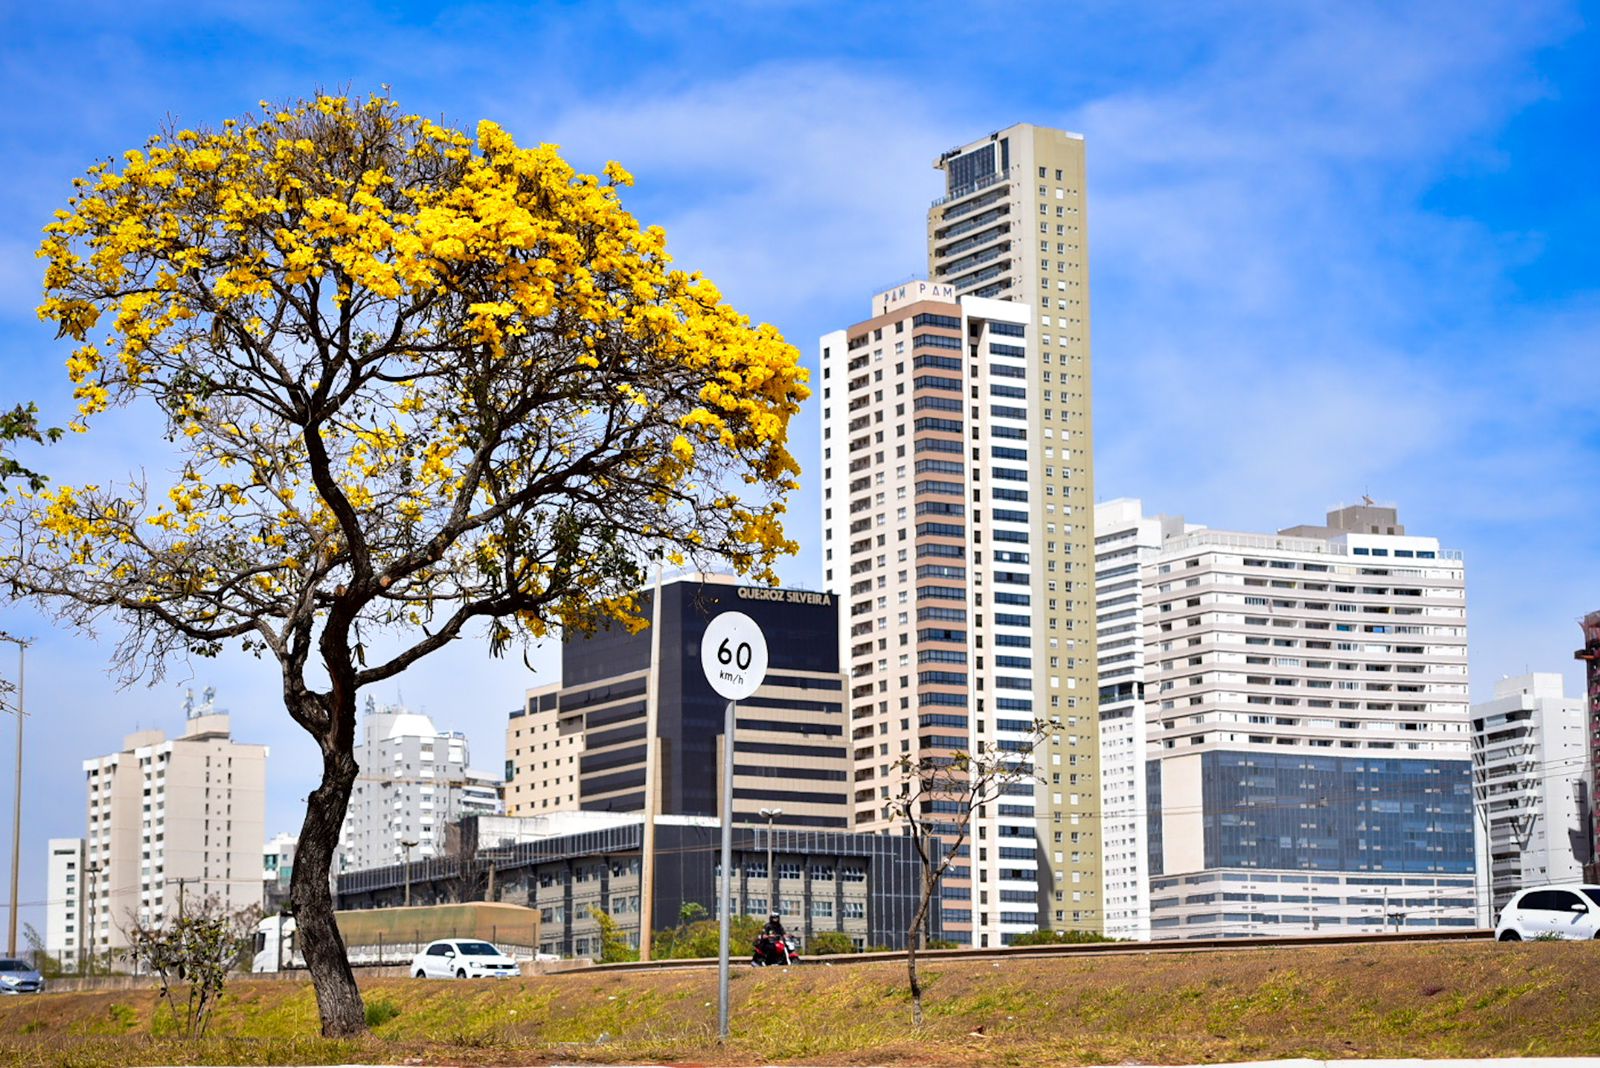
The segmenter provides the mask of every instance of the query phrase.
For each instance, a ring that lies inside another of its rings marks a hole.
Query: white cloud
[[[648,221],[664,224],[679,262],[708,273],[738,305],[778,321],[812,321],[819,305],[864,308],[873,288],[922,269],[926,257],[922,197],[938,190],[932,159],[950,136],[949,123],[932,96],[903,81],[855,75],[825,63],[761,66],[727,79],[703,82],[640,99],[638,94],[574,106],[532,133],[561,143],[567,156],[591,168],[614,157],[634,172],[640,185],[630,199]]]
[[[1343,9],[1266,40],[1233,40],[1207,65],[1160,91],[1130,90],[1088,103],[1073,119],[1089,139],[1094,287],[1098,494],[1130,496],[1210,525],[1263,530],[1317,519],[1324,509],[1367,493],[1399,503],[1407,525],[1467,551],[1473,611],[1473,670],[1480,689],[1506,670],[1567,668],[1572,616],[1600,590],[1575,588],[1574,575],[1595,575],[1600,549],[1587,530],[1597,489],[1594,397],[1600,394],[1600,318],[1591,307],[1523,301],[1506,276],[1538,251],[1538,235],[1496,234],[1477,221],[1443,216],[1427,206],[1430,189],[1443,178],[1504,167],[1491,142],[1506,121],[1550,92],[1529,74],[1528,55],[1567,28],[1538,10],[1467,17],[1460,11],[1354,12]]]

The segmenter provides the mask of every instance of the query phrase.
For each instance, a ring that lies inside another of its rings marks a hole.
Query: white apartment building
[[[1514,892],[1523,887],[1582,880],[1583,859],[1587,859],[1590,785],[1587,780],[1586,714],[1582,698],[1565,696],[1560,673],[1532,673],[1496,681],[1492,700],[1472,706],[1474,772],[1480,827],[1487,840],[1486,859],[1495,917]]]
[[[64,970],[79,971],[83,944],[80,934],[85,897],[88,891],[84,860],[84,840],[80,838],[51,838],[48,843],[46,928],[44,933],[46,951],[58,958]]]
[[[209,900],[231,911],[262,904],[261,842],[264,838],[266,746],[233,741],[228,713],[215,709],[209,689],[201,706],[188,701],[184,734],[174,739],[155,729],[128,735],[120,752],[83,762],[88,796],[88,831],[81,865],[89,879],[88,896],[80,879],[77,895],[90,920],[76,923],[78,940],[101,961],[123,966],[130,928],[140,922],[155,923],[177,915],[183,902]],[[50,917],[47,926],[67,923],[64,917]],[[50,909],[60,900],[52,894]]]
[[[1033,759],[1040,785],[1021,784],[974,817],[967,855],[952,868],[944,887],[943,922],[948,937],[994,946],[1042,926],[1099,926],[1098,810],[1090,665],[1092,629],[1074,625],[1075,598],[1087,598],[1090,575],[1058,562],[1067,539],[1087,538],[1088,514],[1075,515],[1050,480],[1067,464],[1084,462],[1029,399],[1027,385],[1040,357],[1028,306],[978,297],[956,298],[949,286],[917,281],[874,296],[872,318],[822,338],[825,581],[844,603],[840,656],[849,669],[856,830],[896,832],[890,802],[900,787],[895,763],[905,754],[933,755],[954,750],[1027,752],[1035,718],[1060,721]]]
[[[1095,575],[1103,854],[1104,934],[1117,938],[1147,941],[1150,936],[1148,831],[1146,781],[1147,747],[1145,705],[1144,566],[1159,554],[1165,537],[1183,534],[1197,528],[1184,524],[1181,517],[1145,517],[1139,500],[1120,498],[1095,505]]]
[[[370,702],[362,718],[362,738],[355,750],[360,771],[341,833],[341,865],[344,870],[359,870],[443,855],[446,824],[470,815],[497,815],[503,811],[501,779],[487,773],[471,770],[468,740],[463,733],[439,731],[427,715],[392,706],[379,709]]]
[[[1394,510],[1369,504],[1331,511],[1326,525],[1297,526],[1272,535],[1196,530],[1167,538],[1144,570],[1151,931],[1154,938],[1228,937],[1305,932],[1472,926],[1475,921],[1475,846],[1467,678],[1467,624],[1463,559],[1430,537],[1407,535]]]

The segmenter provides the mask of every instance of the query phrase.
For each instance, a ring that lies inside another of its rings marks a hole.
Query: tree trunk
[[[308,796],[306,814],[296,852],[291,888],[297,937],[314,985],[324,1037],[347,1037],[361,1033],[366,1027],[364,1006],[334,918],[334,906],[330,886],[330,870],[358,768],[353,752],[323,743],[323,782]]]
[[[915,1026],[919,1026],[923,1023],[922,1000],[922,990],[917,969],[917,948],[914,942],[908,946],[908,964],[909,982],[912,999],[913,1015],[913,1022]]]
[[[909,984],[912,1000],[914,1026],[920,1026],[923,1022],[922,999],[922,989],[917,969],[917,951],[924,947],[926,938],[925,925],[933,893],[936,885],[931,872],[931,863],[923,852],[923,885],[918,908],[908,933],[907,956]]]

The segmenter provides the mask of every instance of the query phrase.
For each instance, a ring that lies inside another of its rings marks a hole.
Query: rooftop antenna
[[[1368,494],[1364,493],[1362,498],[1364,506],[1371,506],[1375,505],[1375,501]]]

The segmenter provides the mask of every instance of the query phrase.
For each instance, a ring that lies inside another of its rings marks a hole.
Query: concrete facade
[[[80,938],[88,894],[88,879],[84,869],[84,840],[80,838],[53,838],[48,841],[46,927],[44,933],[46,951],[58,958],[64,970],[76,972],[81,968],[81,955],[85,943]]]
[[[1327,523],[1294,527],[1273,535],[1197,530],[1164,539],[1160,553],[1143,567],[1152,937],[1236,937],[1352,928],[1470,926],[1476,921],[1476,864],[1467,681],[1465,577],[1461,554],[1441,549],[1436,539],[1406,534],[1392,509],[1363,505],[1330,513]]]
[[[930,280],[951,285],[957,295],[1000,299],[1026,306],[1032,349],[1023,380],[1007,383],[1027,389],[1028,439],[1042,451],[1027,468],[1035,530],[1029,546],[1034,603],[1051,603],[1052,633],[1036,618],[1035,659],[1050,661],[1051,671],[1035,673],[1035,704],[1042,709],[1061,697],[1071,704],[1069,732],[1084,740],[1074,753],[1078,790],[1057,790],[1047,780],[1035,798],[1038,832],[1050,877],[1043,879],[1038,926],[1058,930],[1103,928],[1101,811],[1094,670],[1093,437],[1086,161],[1085,141],[1080,134],[1022,123],[947,151],[936,162],[947,187],[927,212]],[[1055,841],[1064,826],[1068,842]]]
[[[973,818],[970,840],[945,879],[942,919],[949,938],[996,946],[1037,928],[1099,928],[1097,741],[1092,690],[1093,627],[1077,622],[1092,593],[1092,574],[1061,555],[1088,532],[1089,515],[1049,481],[1086,459],[1063,443],[1028,385],[1042,358],[1041,340],[1027,305],[972,296],[956,298],[952,287],[924,280],[875,295],[872,318],[822,337],[824,578],[843,601],[842,660],[849,666],[856,828],[897,833],[892,801],[900,787],[899,759],[960,751],[1029,751],[1036,721],[1055,722],[1031,760],[1038,782],[1021,783]],[[930,810],[929,818],[949,837],[955,826]]]
[[[88,798],[84,866],[92,871],[93,900],[87,903],[89,950],[99,959],[122,960],[131,927],[141,922],[157,923],[176,916],[184,901],[210,900],[231,911],[262,904],[261,844],[264,838],[266,747],[232,740],[228,715],[213,708],[209,698],[202,706],[190,706],[183,736],[169,739],[159,729],[128,735],[120,752],[83,762]]]
[[[1179,517],[1144,517],[1140,500],[1117,499],[1095,505],[1098,703],[1102,797],[1104,933],[1111,937],[1146,941],[1150,937],[1146,718],[1145,711],[1146,651],[1143,629],[1144,593],[1143,567],[1159,553],[1165,537],[1195,530]]]
[[[355,748],[360,772],[341,833],[340,859],[343,870],[356,870],[402,861],[407,852],[403,842],[415,842],[409,853],[413,859],[442,855],[446,823],[470,815],[495,815],[502,811],[501,782],[495,775],[471,770],[469,745],[464,733],[439,731],[429,716],[397,707],[378,708],[369,704],[361,723],[362,739]]]
[[[560,684],[527,689],[522,709],[509,717],[506,742],[506,815],[516,817],[528,817],[578,809],[577,760],[583,749],[582,730],[570,729],[564,735],[560,729],[559,704]]]
[[[1494,917],[1518,888],[1583,880],[1583,864],[1588,858],[1589,787],[1587,780],[1586,712],[1581,698],[1564,696],[1562,675],[1556,673],[1533,673],[1496,681],[1493,699],[1472,706],[1474,775],[1480,827],[1487,839],[1488,878]]]

